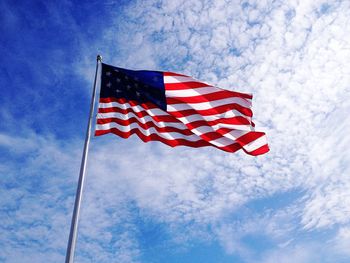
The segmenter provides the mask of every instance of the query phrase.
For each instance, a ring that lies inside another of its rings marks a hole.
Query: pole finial
[[[102,62],[102,56],[101,55],[97,55],[97,61]]]

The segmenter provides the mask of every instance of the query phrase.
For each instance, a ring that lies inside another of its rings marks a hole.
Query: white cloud
[[[325,118],[321,129],[317,132],[318,140],[314,141],[314,145],[310,154],[312,156],[313,172],[308,178],[308,183],[313,191],[306,202],[304,210],[303,222],[306,228],[331,226],[339,223],[343,224],[349,222],[350,210],[350,195],[348,190],[350,186],[349,182],[350,174],[350,169],[349,165],[350,157],[350,153],[348,149],[350,142],[348,134],[350,127],[350,119],[346,117],[350,109],[348,101],[344,103],[339,102],[337,108]],[[322,127],[329,127],[329,129],[325,129]]]
[[[336,236],[332,241],[334,248],[334,250],[344,255],[344,259],[346,256],[350,256],[349,248],[350,246],[350,228],[348,227],[344,227],[340,228]]]
[[[1,134],[0,147],[9,157],[2,169],[0,199],[3,215],[0,220],[1,230],[0,242],[2,246],[0,257],[6,259],[6,262],[18,262],[18,258],[30,258],[30,262],[45,262],[49,256],[52,262],[62,262],[62,251],[65,250],[69,219],[66,215],[71,213],[73,199],[66,194],[69,192],[73,193],[73,184],[78,167],[77,156],[80,155],[75,142],[63,143],[56,140],[51,136],[41,136],[33,132],[26,133],[22,130],[22,136],[16,137],[12,134]],[[62,189],[69,189],[69,191],[62,191]]]

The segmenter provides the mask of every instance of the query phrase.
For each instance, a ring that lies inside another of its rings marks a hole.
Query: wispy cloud
[[[6,161],[1,168],[1,217],[1,233],[0,242],[2,246],[0,257],[6,262],[19,262],[21,258],[28,259],[28,262],[44,262],[50,257],[54,263],[62,260],[62,254],[65,248],[65,240],[68,236],[69,219],[66,215],[71,213],[72,195],[74,191],[75,174],[79,165],[77,155],[79,156],[78,146],[75,142],[65,143],[59,142],[52,137],[41,136],[33,132],[22,137],[16,137],[11,134],[0,134],[0,150],[3,155],[1,159]]]

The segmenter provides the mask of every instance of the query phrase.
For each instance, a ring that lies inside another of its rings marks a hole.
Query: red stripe
[[[246,119],[242,117],[234,117],[230,118],[226,118],[228,119],[221,118],[216,120],[210,121],[200,120],[191,122],[185,125],[191,129],[194,129],[203,126],[211,126],[219,124],[223,124],[240,125],[250,125],[250,122]]]
[[[125,109],[121,109],[116,107],[112,108],[100,108],[98,109],[98,113],[106,113],[113,112],[122,114],[126,115],[130,113],[135,114],[138,118],[142,118],[147,116],[151,117],[154,121],[159,122],[164,122],[183,123],[174,117],[170,115],[159,115],[153,116],[149,115],[146,111],[136,112],[129,108]],[[193,128],[196,128],[202,126],[210,126],[218,124],[222,124],[243,125],[250,125],[254,124],[247,119],[241,116],[235,116],[237,117],[225,118],[219,118],[215,120],[210,121],[202,120],[192,121],[191,124]],[[104,118],[99,118],[102,119]]]
[[[163,72],[163,75],[166,76],[176,76],[189,77],[187,76],[182,74],[171,72]]]
[[[252,142],[256,140],[265,135],[265,133],[263,132],[251,131],[237,138],[236,140],[239,144],[243,146]],[[215,131],[223,135],[232,131],[232,129],[226,128],[221,128]]]
[[[266,144],[253,151],[249,152],[244,149],[243,147],[248,144],[258,139],[263,136],[265,136],[265,133],[261,132],[252,131],[240,137],[235,140],[237,144],[239,144],[245,152],[251,155],[253,155],[255,156],[263,154],[269,151],[269,146]],[[216,130],[216,132],[221,134],[224,135],[232,131],[231,129],[223,128]]]
[[[175,112],[169,112],[169,114],[173,115],[173,116],[178,118],[180,117],[184,117],[192,115],[197,114],[204,116],[208,116],[212,115],[221,114],[232,110],[236,110],[240,112],[248,117],[252,117],[252,113],[251,109],[242,106],[238,104],[226,104],[228,105],[223,105],[209,109],[205,110],[197,110],[191,109],[183,110],[179,110]]]
[[[199,135],[200,137],[206,141],[210,141],[222,138],[224,138],[224,136],[219,133],[215,131],[211,132],[205,133]]]
[[[116,123],[123,126],[128,126],[132,123],[136,123],[142,128],[146,130],[152,127],[156,129],[158,133],[163,133],[174,132],[189,136],[194,134],[188,129],[177,129],[179,128],[169,126],[165,127],[159,127],[154,123],[150,121],[149,121],[145,123],[140,122],[137,118],[132,117],[127,120],[123,120],[118,118],[111,118],[97,119],[97,124],[101,124]]]
[[[252,142],[257,139],[266,134],[263,133],[261,132],[251,132],[238,138],[234,144],[228,146],[220,147],[219,148],[226,151],[231,152],[238,151],[236,150],[243,149],[247,154],[255,156],[261,155],[266,153],[270,150],[268,145],[266,144],[260,147],[259,148],[249,152],[243,148],[246,144],[248,144],[243,142],[244,138],[247,139],[247,137],[250,137],[251,139],[255,137],[256,139],[251,140],[250,142]],[[239,139],[243,138],[242,139],[242,140]]]
[[[181,123],[179,120],[172,116],[166,113],[164,113],[168,115],[160,115],[152,116],[150,115],[145,111],[136,112],[131,108],[122,109],[118,107],[113,107],[109,108],[100,108],[98,109],[98,113],[108,113],[113,112],[127,115],[127,114],[131,113],[135,115],[140,118],[147,116],[151,117],[153,119],[158,122],[174,122]]]
[[[254,156],[261,155],[266,153],[270,150],[268,145],[266,144],[257,149],[251,152],[249,152],[249,154]]]
[[[230,98],[237,98],[237,97],[244,100],[248,103],[250,103],[250,101],[248,101],[244,98],[237,96],[232,92],[228,91],[222,91],[217,91],[212,93],[194,96],[182,97],[167,97],[167,102],[168,104],[187,103],[196,103],[209,102],[217,100],[225,99]]]
[[[112,129],[108,130],[96,130],[95,132],[95,136],[100,136],[105,134],[112,133],[117,135],[125,139],[129,138],[132,134],[136,134],[141,140],[145,142],[154,141],[159,141],[163,143],[172,147],[181,146],[185,146],[197,148],[200,147],[212,146],[219,149],[232,153],[242,148],[241,147],[240,145],[236,143],[223,147],[218,147],[207,142],[203,140],[202,140],[195,142],[188,141],[184,139],[168,140],[163,138],[156,134],[152,134],[148,136],[146,136],[139,130],[137,128],[133,129],[129,132],[122,132],[119,130],[115,128]]]
[[[265,135],[266,134],[262,132],[258,132],[252,131],[236,139],[237,142],[239,143],[243,146],[252,142]]]
[[[194,142],[183,139],[170,140],[166,139],[165,139],[157,134],[151,134],[147,136],[142,133],[139,129],[135,128],[131,130],[128,132],[123,132],[117,129],[117,128],[113,128],[109,130],[96,130],[95,132],[95,136],[100,136],[109,133],[113,133],[125,139],[129,137],[133,134],[136,134],[139,138],[145,142],[154,141],[160,141],[163,143],[173,147],[182,145],[186,146],[195,147],[199,147],[210,146],[210,145],[207,141],[201,140]]]
[[[193,89],[205,87],[210,87],[211,85],[199,82],[193,81],[194,82],[189,82],[171,83],[164,83],[165,85],[165,89],[168,90],[176,90]]]
[[[106,98],[100,98],[99,102],[102,103],[107,103],[116,102],[122,104],[128,103],[132,106],[140,106],[144,108],[145,109],[158,109],[162,110],[159,107],[154,104],[150,102],[144,103],[140,103],[136,101],[132,100],[128,100],[124,98],[119,98],[110,97]]]
[[[197,82],[184,82],[180,83],[165,83],[165,89],[168,90],[175,90],[194,89],[204,87],[212,87],[213,89],[213,93],[218,92],[223,92],[230,93],[229,97],[230,96],[235,97],[240,97],[246,99],[251,99],[254,97],[250,94],[244,93],[228,90],[222,89],[205,83]]]
[[[228,145],[223,147],[219,147],[215,146],[217,148],[227,152],[231,152],[232,153],[237,151],[243,148],[239,145],[240,144],[233,142],[235,143],[233,143],[230,145]]]

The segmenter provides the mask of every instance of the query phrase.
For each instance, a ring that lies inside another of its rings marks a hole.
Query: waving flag
[[[180,145],[194,147],[212,146],[228,152],[234,152],[240,149],[251,155],[260,155],[269,151],[265,134],[254,130],[251,106],[252,95],[221,89],[196,80],[188,76],[170,72],[148,71],[144,70],[136,71],[115,67],[102,63],[100,96],[95,133],[96,136],[111,133],[127,139],[130,135],[135,134],[145,142],[152,141],[160,141],[172,147]]]

